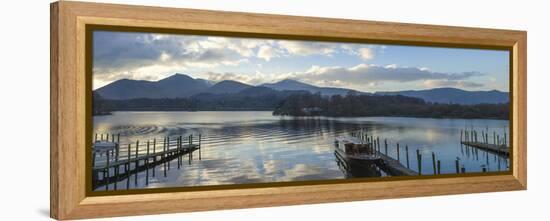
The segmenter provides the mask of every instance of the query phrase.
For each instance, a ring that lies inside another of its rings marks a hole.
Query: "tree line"
[[[398,95],[365,95],[350,93],[344,96],[340,95],[324,96],[318,93],[314,94],[303,92],[285,92],[248,93],[215,95],[211,94],[203,94],[187,98],[149,99],[145,98],[124,100],[113,100],[105,99],[94,92],[93,97],[93,115],[104,115],[114,111],[273,111],[273,115],[288,116],[320,116],[343,117],[386,116],[413,117],[442,118],[472,118],[495,119],[509,119],[509,104],[481,104],[469,105],[438,103],[427,102],[422,99]]]
[[[449,104],[427,102],[419,98],[409,97],[398,95],[358,95],[350,93],[345,96],[338,95],[334,95],[330,97],[317,94],[300,94],[290,95],[272,114],[277,115],[300,116],[320,116],[343,117],[385,116],[414,117],[441,118],[473,118],[496,119],[509,119],[509,103],[497,104],[479,104],[471,105]]]

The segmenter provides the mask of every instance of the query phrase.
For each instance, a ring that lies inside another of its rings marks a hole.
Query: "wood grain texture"
[[[51,217],[59,219],[69,219],[208,210],[361,200],[500,191],[527,189],[526,90],[526,55],[527,39],[526,32],[521,31],[441,26],[305,17],[166,8],[71,2],[64,1],[51,4],[51,112],[50,121]],[[437,45],[455,47],[471,47],[482,48],[489,47],[510,48],[512,52],[512,136],[512,175],[480,176],[352,183],[257,188],[129,195],[87,197],[85,187],[86,97],[85,44],[85,27],[89,24],[223,32],[234,35],[271,35],[286,38],[333,38],[357,41],[384,42],[419,45]]]

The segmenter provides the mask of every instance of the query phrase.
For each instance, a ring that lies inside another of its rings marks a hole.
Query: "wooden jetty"
[[[184,163],[184,156],[187,155],[188,160],[188,164],[191,164],[194,150],[199,152],[199,160],[201,160],[201,134],[195,140],[192,135],[185,137],[180,136],[176,137],[166,137],[162,139],[156,139],[144,141],[137,141],[126,144],[120,144],[118,134],[115,142],[113,134],[110,141],[107,134],[107,140],[103,140],[103,134],[99,140],[97,135],[96,140],[93,145],[92,170],[92,185],[93,189],[104,186],[107,191],[111,185],[115,191],[119,189],[118,184],[122,181],[126,180],[125,189],[129,189],[133,175],[134,186],[138,186],[138,174],[145,171],[145,185],[149,184],[150,175],[155,176],[155,167],[159,166],[163,166],[164,176],[166,177],[172,161],[177,159],[177,168],[180,169]],[[96,155],[99,154],[99,159]]]
[[[471,130],[466,129],[461,131],[460,142],[461,144],[487,151],[500,155],[505,156],[509,156],[510,152],[510,148],[507,144],[507,134],[504,132],[502,136],[494,131],[491,138],[488,129],[479,131],[471,129]],[[478,135],[480,135],[480,139],[478,139]],[[494,141],[491,143],[490,141]]]
[[[387,142],[385,142],[385,152],[381,152],[380,143],[378,137],[376,140],[372,137],[369,137],[365,134],[361,132],[351,133],[352,138],[344,137],[338,137],[335,142],[341,142],[343,141],[351,143],[354,145],[366,145],[368,148],[374,150],[369,152],[372,156],[371,164],[372,162],[379,168],[387,174],[391,176],[405,176],[418,175],[419,173],[412,170],[401,164],[399,160],[394,159],[387,154]],[[345,165],[346,169],[351,170],[354,165],[359,167],[368,168],[361,165],[356,164],[370,164],[366,161],[363,162],[359,161],[350,161],[344,154],[340,153],[342,151],[336,151],[336,154],[339,159],[345,161]],[[399,152],[399,147],[397,149]],[[408,154],[407,157],[408,160]]]

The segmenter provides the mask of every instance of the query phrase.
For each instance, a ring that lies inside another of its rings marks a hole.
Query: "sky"
[[[93,31],[93,88],[96,89],[120,79],[127,79],[156,81],[178,73],[212,81],[233,80],[252,85],[275,82],[286,79],[292,79],[318,86],[347,88],[366,92],[412,90],[418,90],[445,87],[452,87],[470,91],[483,90],[509,91],[509,51],[433,47],[308,41],[225,37],[127,32]]]

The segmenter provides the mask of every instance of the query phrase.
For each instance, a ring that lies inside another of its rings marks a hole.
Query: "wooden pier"
[[[488,129],[479,131],[471,129],[471,130],[466,129],[461,131],[460,142],[461,144],[487,151],[500,155],[505,156],[509,156],[510,152],[510,149],[508,145],[507,136],[506,131],[501,135],[494,132],[492,133],[492,137],[490,137]],[[477,139],[479,134],[481,139]]]
[[[381,151],[380,140],[379,138],[370,137],[361,131],[357,132],[351,133],[351,136],[358,139],[348,139],[355,144],[366,144],[374,149],[375,153],[380,159],[373,162],[376,164],[377,168],[378,167],[386,173],[391,176],[405,176],[418,175],[419,173],[409,168],[401,163],[399,157],[399,144],[397,144],[397,151],[398,159],[395,159],[389,156],[387,152],[387,141],[384,141],[385,148],[383,149],[386,151]],[[409,164],[408,152],[407,153],[407,164]],[[406,150],[408,151],[408,146]]]
[[[398,161],[384,154],[381,154],[381,161],[376,165],[379,167],[387,173],[391,175],[392,176],[407,176],[418,175],[418,172],[412,170],[403,165]]]
[[[167,175],[167,170],[170,170],[172,160],[177,160],[177,168],[179,169],[183,166],[186,155],[188,164],[191,164],[193,157],[193,152],[198,151],[200,161],[202,157],[201,154],[201,135],[194,139],[192,135],[185,137],[180,136],[176,137],[166,137],[162,139],[155,139],[144,141],[137,141],[126,144],[120,144],[118,134],[115,142],[113,134],[110,141],[108,134],[105,141],[102,134],[101,138],[97,136],[94,144],[92,160],[92,185],[94,189],[104,186],[107,191],[111,185],[114,190],[121,189],[119,186],[120,182],[126,180],[123,189],[129,189],[132,182],[134,187],[138,186],[138,174],[144,172],[145,174],[145,186],[149,185],[149,180],[150,176],[155,177],[155,168],[162,165],[165,178]]]

